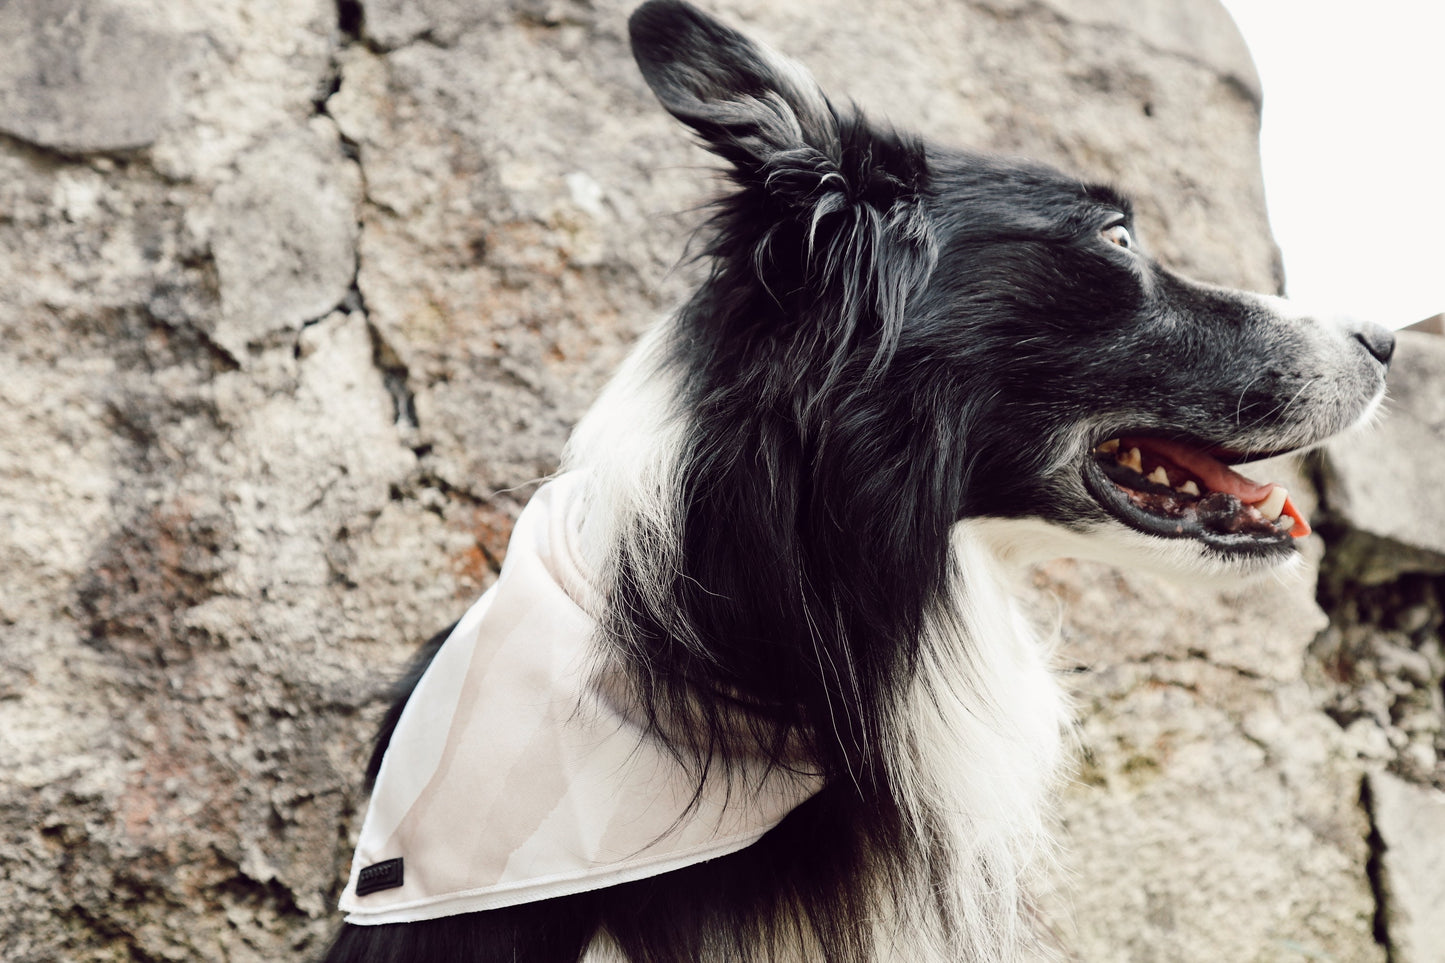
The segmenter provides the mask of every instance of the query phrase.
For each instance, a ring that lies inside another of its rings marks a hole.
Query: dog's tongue
[[[1205,452],[1180,443],[1163,439],[1150,438],[1146,439],[1120,439],[1123,447],[1135,446],[1153,451],[1196,475],[1210,490],[1233,495],[1245,504],[1255,505],[1265,501],[1276,486],[1272,484],[1260,484],[1245,477]],[[1290,498],[1286,496],[1281,513],[1295,520],[1290,535],[1296,539],[1309,535],[1311,530],[1308,522]]]

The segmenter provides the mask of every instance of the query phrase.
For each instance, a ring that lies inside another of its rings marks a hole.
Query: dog
[[[1042,165],[936,146],[830,102],[803,67],[679,0],[650,0],[629,21],[636,63],[661,104],[726,163],[727,187],[705,229],[708,276],[682,307],[647,335],[574,432],[559,473],[523,511],[499,583],[455,628],[426,644],[386,718],[367,777],[375,786],[343,904],[350,914],[326,957],[329,963],[400,961],[1017,961],[1043,951],[1029,889],[1050,854],[1047,807],[1062,766],[1068,714],[1045,644],[1032,630],[1008,586],[1020,565],[1064,554],[1199,576],[1244,575],[1291,564],[1308,524],[1281,486],[1252,481],[1229,466],[1307,449],[1371,416],[1381,400],[1394,337],[1378,325],[1313,319],[1280,299],[1198,283],[1166,270],[1141,249],[1127,198]]]

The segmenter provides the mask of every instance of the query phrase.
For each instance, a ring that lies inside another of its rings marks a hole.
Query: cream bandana
[[[656,875],[740,850],[755,841],[821,786],[819,779],[768,768],[762,759],[734,759],[736,779],[707,781],[694,804],[694,782],[665,748],[601,691],[608,674],[597,643],[598,596],[574,549],[584,476],[574,471],[539,488],[516,523],[500,578],[463,617],[425,673],[401,715],[378,775],[340,906],[352,924],[411,922],[547,899]]]

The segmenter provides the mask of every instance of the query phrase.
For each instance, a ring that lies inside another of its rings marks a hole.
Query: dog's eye
[[[1132,238],[1127,228],[1122,224],[1115,224],[1104,229],[1101,233],[1106,240],[1124,249],[1132,249]]]

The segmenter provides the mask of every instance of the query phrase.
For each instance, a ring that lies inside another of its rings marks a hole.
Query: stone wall
[[[304,959],[325,941],[360,802],[357,779],[387,679],[419,639],[450,622],[496,573],[512,518],[629,342],[688,285],[678,261],[712,164],[654,104],[630,63],[622,0],[26,0],[0,4],[0,860],[0,954],[7,962]],[[1299,577],[1225,589],[1173,585],[1071,562],[1037,573],[1042,617],[1058,620],[1081,714],[1079,774],[1064,799],[1065,872],[1047,904],[1060,940],[1085,961],[1385,961],[1442,960],[1428,867],[1438,866],[1440,755],[1440,545],[1411,545],[1412,568],[1328,567],[1325,598],[1342,616],[1331,631],[1314,599],[1318,538]],[[1134,193],[1144,242],[1170,265],[1210,280],[1270,292],[1281,283],[1257,168],[1258,82],[1237,33],[1214,0],[1137,5],[1118,0],[725,0],[713,8],[809,63],[826,88],[944,141],[1037,156]],[[1369,547],[1341,557],[1398,555],[1399,529],[1371,529],[1341,508],[1333,541],[1364,530]],[[1320,471],[1279,466],[1304,491]]]

